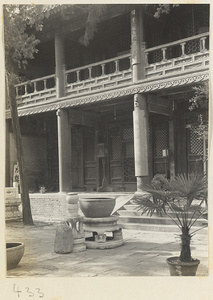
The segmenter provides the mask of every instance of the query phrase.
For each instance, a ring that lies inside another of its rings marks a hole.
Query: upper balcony
[[[156,82],[166,77],[170,76],[170,78],[187,74],[192,73],[207,71],[209,67],[209,33],[203,33],[198,35],[150,48],[144,50],[144,59],[145,63],[144,70],[144,78],[139,82]],[[64,70],[65,78],[65,97],[71,100],[76,97],[87,94],[100,93],[105,91],[134,85],[132,73],[131,53],[129,53],[96,63],[69,70]],[[16,90],[17,103],[19,108],[25,108],[32,106],[51,103],[53,101],[60,101],[60,99],[56,99],[56,82],[55,74],[43,77],[21,83],[15,86]]]

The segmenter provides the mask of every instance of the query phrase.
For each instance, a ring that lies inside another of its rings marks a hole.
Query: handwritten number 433
[[[27,286],[26,288],[25,286],[25,292],[28,294],[28,297],[37,297],[42,298],[44,297],[44,293],[41,292],[40,288],[36,288],[33,294],[32,290],[31,292],[30,290]],[[19,287],[15,286],[17,285],[15,283],[13,286],[13,292],[18,294],[16,295],[19,297],[21,297],[21,293],[24,292],[24,291],[20,290]]]

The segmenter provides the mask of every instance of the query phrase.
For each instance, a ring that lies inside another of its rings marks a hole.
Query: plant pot
[[[112,212],[115,206],[115,198],[105,197],[97,197],[93,196],[89,197],[80,196],[79,203],[80,203],[80,207],[84,215],[89,218],[96,218],[109,217]]]
[[[195,276],[196,274],[197,269],[200,262],[198,259],[196,259],[190,262],[181,262],[179,258],[180,257],[171,257],[167,259],[167,262],[169,266],[170,274],[172,276]]]
[[[78,201],[79,203],[79,197],[77,193],[71,192],[73,193],[68,193],[66,196],[67,208],[69,217],[74,217],[78,216],[78,212],[79,206]]]
[[[18,265],[23,256],[25,248],[25,246],[24,244],[20,242],[21,243],[6,243],[6,247],[7,261],[7,270],[14,268],[16,268]]]
[[[74,192],[71,192],[67,194],[66,197],[67,204],[77,204],[79,199],[79,198],[78,194]]]

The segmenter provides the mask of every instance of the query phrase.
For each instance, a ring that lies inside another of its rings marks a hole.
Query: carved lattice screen
[[[168,130],[165,128],[158,128],[160,129],[156,129],[155,134],[155,156],[160,157],[162,157],[162,150],[164,149],[168,149]]]
[[[123,156],[124,176],[124,182],[135,182],[136,180],[135,173],[134,156],[134,152],[133,133],[133,128],[131,127],[127,127],[129,128],[123,128]]]

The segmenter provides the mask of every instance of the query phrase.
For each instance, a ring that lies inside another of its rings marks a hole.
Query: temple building
[[[82,42],[87,20],[87,14],[84,9],[72,13],[73,5],[61,5],[53,7],[44,17],[43,31],[36,33],[39,40],[38,52],[25,69],[18,70],[23,82],[15,86],[19,117],[22,136],[25,162],[30,193],[36,193],[43,185],[48,192],[93,191],[133,192],[143,190],[143,185],[150,181],[155,174],[164,174],[170,178],[179,173],[207,172],[207,164],[206,160],[208,144],[207,133],[199,138],[196,130],[199,111],[189,111],[189,101],[194,95],[193,87],[198,86],[209,79],[209,4],[183,4],[171,8],[169,14],[163,14],[158,18],[154,17],[157,8],[153,5],[144,5],[108,4],[99,18],[94,36],[85,47]],[[12,186],[14,179],[14,168],[17,164],[10,112],[8,107],[6,113],[7,131],[6,186]]]

